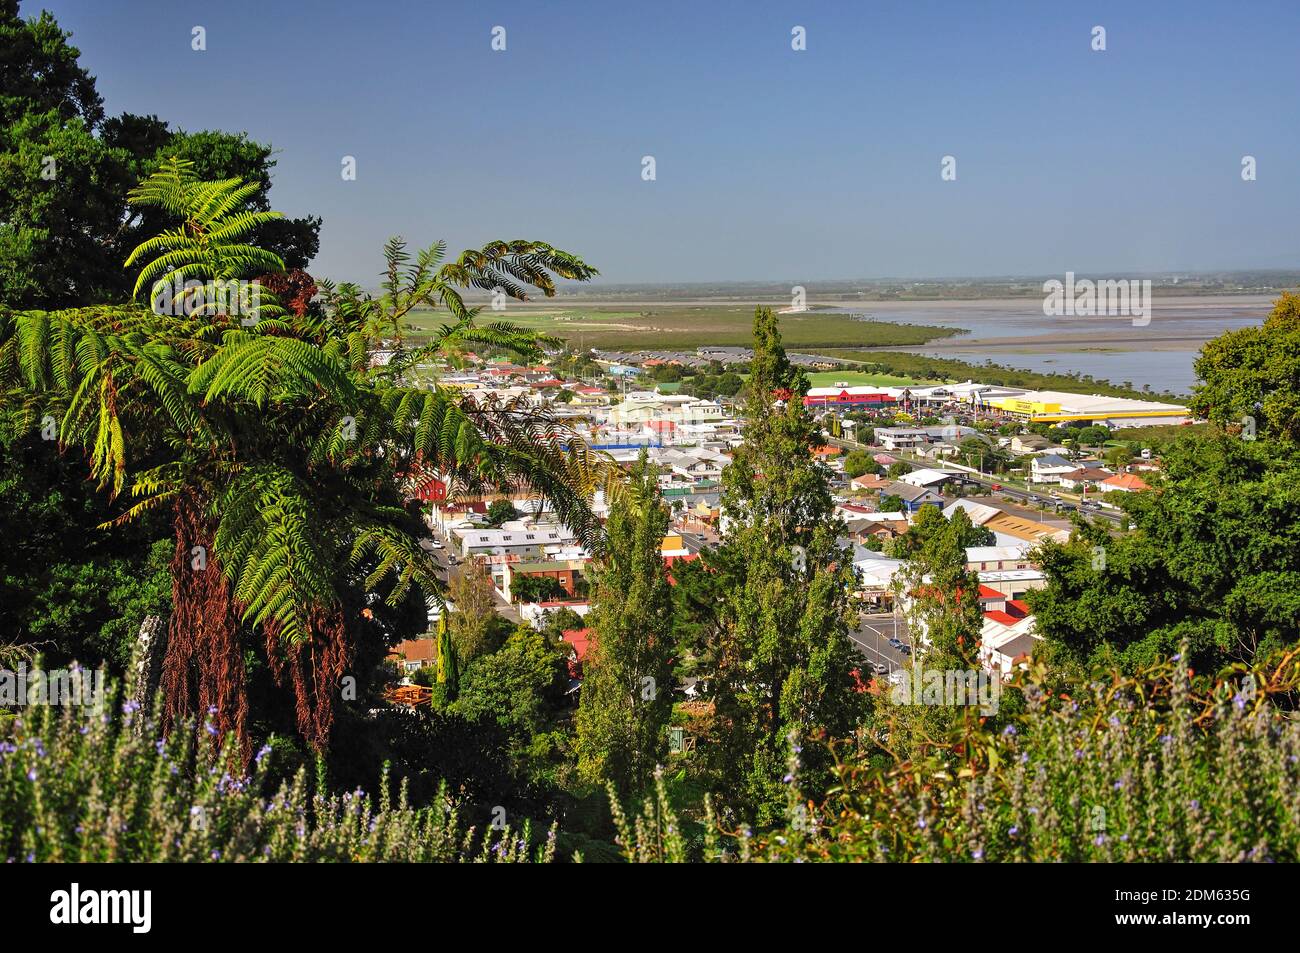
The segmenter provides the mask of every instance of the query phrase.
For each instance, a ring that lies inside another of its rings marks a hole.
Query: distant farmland
[[[702,346],[748,346],[752,341],[753,307],[708,305],[696,306],[655,305],[632,308],[619,306],[562,308],[512,304],[502,313],[483,308],[479,321],[506,320],[565,339],[573,347],[618,350],[693,350]],[[780,316],[781,333],[787,348],[902,346],[918,345],[960,332],[945,328],[856,320],[845,314],[812,311]],[[417,330],[433,328],[447,321],[445,312],[416,311],[410,317]]]

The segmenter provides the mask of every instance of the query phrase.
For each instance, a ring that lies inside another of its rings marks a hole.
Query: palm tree
[[[243,637],[257,637],[278,680],[294,690],[299,731],[318,751],[327,747],[339,685],[367,623],[363,597],[377,591],[395,605],[416,587],[437,594],[436,564],[418,545],[406,491],[436,475],[453,491],[527,487],[541,493],[582,538],[595,546],[600,528],[588,505],[592,491],[613,478],[614,469],[547,413],[519,401],[475,401],[435,385],[415,388],[404,381],[419,360],[459,343],[488,343],[532,357],[541,353],[539,337],[506,323],[479,326],[457,289],[490,287],[522,300],[529,286],[554,295],[553,274],[582,281],[597,273],[579,259],[537,242],[495,242],[441,265],[442,242],[409,264],[400,241],[388,245],[390,270],[380,298],[363,295],[353,286],[326,287],[323,307],[293,316],[264,297],[252,323],[220,308],[146,310],[141,304],[50,312],[0,312],[0,393],[4,412],[30,428],[48,416],[57,422],[60,447],[83,449],[103,490],[131,500],[114,524],[156,509],[169,513],[174,532],[173,608],[162,670],[167,723],[207,710],[218,733],[236,736],[248,755]],[[197,183],[181,164],[170,164],[135,190],[133,202],[155,202],[182,218],[181,226],[138,247],[128,260],[143,263],[137,291],[180,277],[207,287],[279,269],[279,261],[240,241],[262,217],[242,207],[250,193],[239,182]],[[400,350],[387,366],[372,367],[374,350],[416,306],[437,304],[453,316],[421,347]]]

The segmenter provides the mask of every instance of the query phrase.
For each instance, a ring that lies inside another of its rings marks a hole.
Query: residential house
[[[593,630],[589,628],[571,629],[562,631],[562,640],[569,645],[568,671],[571,678],[576,679],[581,678],[582,672],[582,664],[589,650]]]
[[[1114,475],[1111,471],[1100,467],[1081,466],[1074,470],[1060,475],[1058,482],[1063,489],[1075,491],[1082,491],[1096,488],[1099,483]]]
[[[1149,485],[1139,477],[1133,474],[1121,473],[1112,476],[1102,481],[1097,488],[1100,492],[1138,492],[1150,489]]]
[[[850,487],[854,490],[861,490],[871,492],[876,492],[888,486],[892,481],[888,478],[869,473],[855,477],[850,480]]]
[[[571,388],[573,396],[569,402],[569,406],[582,409],[603,407],[609,404],[611,396],[604,390],[598,387],[584,385]]]
[[[1078,465],[1056,454],[1047,453],[1033,457],[1031,461],[1031,481],[1039,484],[1059,483],[1060,479],[1063,474],[1071,473],[1078,469]]]
[[[562,609],[568,609],[584,617],[590,612],[591,606],[590,601],[583,599],[568,599],[564,600],[549,600],[537,603],[524,603],[519,606],[520,619],[538,631],[545,627],[550,616]]]
[[[1052,447],[1052,443],[1048,438],[1035,434],[1020,434],[1012,437],[1009,446],[1011,452],[1018,455],[1023,455],[1044,452]]]
[[[959,478],[959,474],[949,471],[924,468],[915,470],[900,477],[900,482],[919,487],[931,488],[937,490],[945,484]]]
[[[402,671],[409,674],[436,662],[436,647],[433,637],[420,637],[399,642],[390,652],[389,657],[398,664]]]
[[[873,538],[882,542],[892,540],[907,532],[909,524],[905,513],[898,511],[889,513],[872,512],[856,514],[846,517],[845,522],[849,538],[856,543],[865,543],[868,538]]]
[[[944,507],[945,501],[941,494],[932,489],[895,481],[881,491],[882,500],[885,496],[893,496],[902,500],[905,511],[910,514],[918,511],[922,506],[929,505]]]
[[[1025,658],[1031,656],[1040,637],[1036,634],[1034,618],[1027,605],[1019,600],[1008,600],[998,607],[985,609],[981,631],[979,655],[982,666],[991,673],[995,673],[1008,680],[1018,665],[1022,665]]]
[[[926,446],[931,442],[931,435],[926,429],[920,428],[892,427],[883,427],[874,429],[875,442],[888,451],[905,451]]]

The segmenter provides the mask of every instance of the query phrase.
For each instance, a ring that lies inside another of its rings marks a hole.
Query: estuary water
[[[1074,371],[1109,381],[1188,395],[1195,381],[1193,363],[1203,343],[1227,331],[1259,325],[1274,304],[1271,296],[1156,297],[1148,322],[1125,317],[1044,316],[1041,299],[934,302],[865,302],[859,306],[839,306],[830,310],[857,315],[864,319],[955,328],[967,333],[917,347],[887,349],[978,363],[990,362],[1039,372],[1066,373]]]

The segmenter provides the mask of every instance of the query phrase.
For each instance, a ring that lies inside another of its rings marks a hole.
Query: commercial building
[[[1027,391],[1019,395],[989,398],[986,406],[1029,422],[1060,423],[1076,422],[1105,424],[1116,428],[1190,423],[1193,419],[1190,410],[1183,406],[1144,400],[1096,395],[1085,395],[1054,391]]]
[[[885,389],[867,386],[852,386],[838,384],[831,387],[811,387],[803,398],[804,406],[836,408],[847,410],[891,406],[897,403],[897,397]]]

